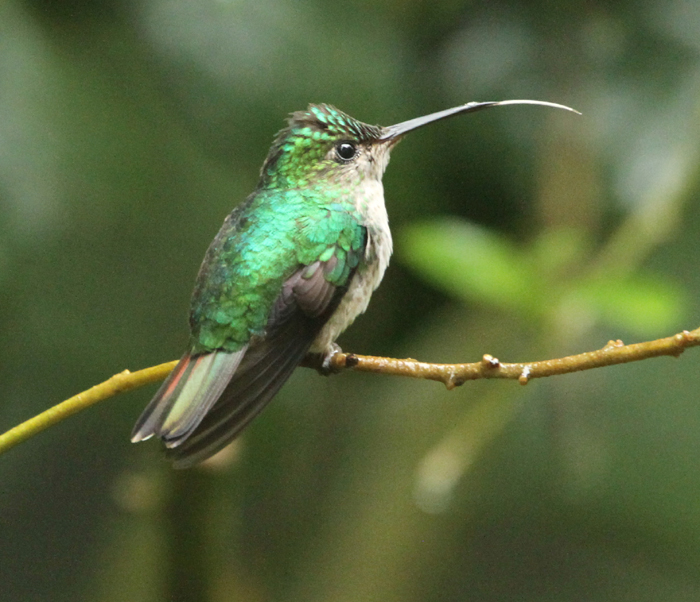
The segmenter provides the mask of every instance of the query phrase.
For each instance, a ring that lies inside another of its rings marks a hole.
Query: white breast
[[[369,178],[363,185],[363,189],[356,197],[357,206],[364,219],[364,224],[367,229],[368,237],[364,260],[359,266],[350,283],[348,290],[336,311],[318,335],[311,347],[310,351],[314,353],[325,353],[338,336],[354,321],[357,316],[365,311],[369,303],[372,293],[379,285],[388,266],[393,246],[384,199],[382,182]]]

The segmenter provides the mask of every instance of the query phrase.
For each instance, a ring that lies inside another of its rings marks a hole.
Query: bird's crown
[[[380,127],[366,124],[357,120],[328,104],[310,104],[306,110],[292,113],[288,121],[288,125],[277,134],[261,172],[261,185],[303,187],[313,175],[342,165],[343,158],[331,152],[338,145],[344,142],[359,144],[379,139],[382,131]]]

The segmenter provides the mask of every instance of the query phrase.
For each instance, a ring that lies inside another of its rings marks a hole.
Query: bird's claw
[[[327,376],[331,374],[339,372],[340,371],[332,366],[332,358],[343,351],[337,343],[331,343],[331,345],[326,349],[322,355],[322,362],[317,371],[322,375]]]

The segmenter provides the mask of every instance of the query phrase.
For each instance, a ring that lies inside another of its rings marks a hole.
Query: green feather
[[[196,352],[216,350],[238,351],[254,336],[263,336],[270,311],[284,281],[302,266],[337,257],[338,263],[325,278],[336,286],[346,285],[350,270],[360,261],[356,252],[348,262],[348,251],[363,248],[364,232],[353,204],[338,194],[307,189],[280,191],[259,191],[229,217],[207,252],[194,292],[190,319]]]

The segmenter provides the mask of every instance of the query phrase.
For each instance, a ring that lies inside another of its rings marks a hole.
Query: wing
[[[251,343],[244,353],[235,373],[211,409],[204,413],[197,426],[184,436],[162,435],[168,449],[167,454],[177,468],[189,467],[209,457],[230,443],[241,431],[267,404],[291,375],[330,316],[334,312],[347,289],[347,285],[334,285],[328,278],[338,271],[339,258],[335,255],[326,261],[317,261],[301,268],[286,280],[270,314],[266,337],[256,344]],[[348,283],[357,267],[356,258],[350,258],[354,266],[350,269]]]

